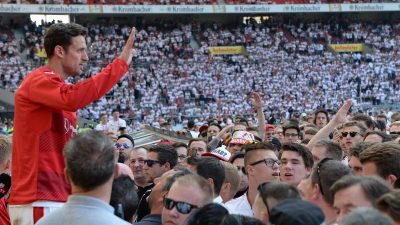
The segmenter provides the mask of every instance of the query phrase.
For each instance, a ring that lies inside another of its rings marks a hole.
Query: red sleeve
[[[3,225],[11,225],[9,214],[7,207],[6,199],[2,198],[1,200],[0,198],[0,224]]]
[[[128,65],[122,59],[117,58],[97,75],[72,85],[64,83],[61,79],[58,74],[45,74],[32,78],[28,91],[28,95],[31,100],[40,104],[56,109],[70,111],[75,111],[80,108],[81,108],[98,99],[107,93],[120,79],[128,70]]]

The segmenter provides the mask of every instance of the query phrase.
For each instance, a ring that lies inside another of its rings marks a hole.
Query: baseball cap
[[[170,140],[166,139],[163,139],[159,141],[158,140],[157,145],[162,145],[162,144],[166,145],[170,145],[174,144],[174,142]]]
[[[301,225],[325,225],[325,218],[323,213],[321,209],[317,206],[311,203],[302,200],[294,199],[287,199],[280,202],[275,206],[271,209],[270,218],[271,224],[278,225],[286,225],[290,224]]]
[[[237,131],[235,132],[234,132],[230,142],[228,143],[239,144],[248,144],[253,143],[255,139],[253,134],[249,132],[245,131]]]
[[[202,125],[199,129],[199,133],[202,133],[203,131],[207,131],[208,127],[208,126],[209,125],[206,124]]]
[[[266,124],[265,131],[272,130],[276,129],[275,128],[275,126],[270,124]]]
[[[225,146],[220,146],[222,147],[219,147],[210,152],[203,153],[202,156],[209,156],[214,157],[218,159],[223,161],[227,161],[228,162],[231,156],[231,153],[227,150]]]

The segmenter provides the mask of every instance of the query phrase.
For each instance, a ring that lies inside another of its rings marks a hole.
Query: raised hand
[[[132,27],[132,29],[129,37],[119,57],[120,58],[125,61],[128,65],[130,64],[135,53],[134,44],[135,39],[137,31],[135,27]]]
[[[262,106],[262,102],[261,98],[259,94],[255,92],[253,92],[252,91],[251,96],[253,100],[253,103],[256,108],[261,108]]]
[[[349,110],[352,105],[352,100],[349,99],[345,101],[345,102],[335,115],[334,120],[334,122],[338,125],[343,123],[347,121],[347,114]]]

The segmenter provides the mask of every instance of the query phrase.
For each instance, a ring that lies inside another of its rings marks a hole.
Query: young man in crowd
[[[268,143],[260,142],[261,143],[250,144],[244,146],[245,152],[245,156],[244,161],[246,173],[248,177],[249,181],[249,187],[247,192],[241,196],[226,203],[225,205],[231,214],[239,214],[247,216],[253,216],[253,212],[251,207],[253,204],[258,191],[257,189],[259,185],[265,182],[275,181],[279,180],[279,168],[280,162],[274,152],[275,148],[272,144]]]
[[[312,172],[310,176],[302,180],[297,187],[303,199],[312,203],[316,205],[321,208],[325,216],[326,221],[325,221],[327,225],[331,225],[335,224],[336,220],[336,212],[333,206],[333,195],[330,188],[335,182],[344,176],[350,174],[349,168],[341,163],[340,160],[323,159],[321,162],[317,163],[317,165]]]
[[[304,146],[296,143],[288,143],[283,145],[281,150],[279,154],[279,158],[281,162],[280,171],[280,180],[291,185],[295,187],[300,183],[300,181],[310,174],[313,166],[313,159],[312,155],[308,149]]]
[[[174,168],[177,164],[178,157],[177,153],[174,148],[170,145],[162,144],[158,144],[160,145],[155,145],[149,148],[148,154],[147,156],[147,160],[145,160],[144,169],[148,183],[154,183],[154,180],[158,178],[168,171]],[[148,205],[147,198],[150,195],[151,191],[147,191],[140,200],[137,213],[137,221],[140,221],[142,218],[150,213],[150,209]]]
[[[363,175],[370,176],[379,176],[385,180],[390,186],[394,186],[396,181],[400,178],[400,145],[396,143],[386,142],[388,143],[381,143],[373,145],[368,148],[360,153],[360,160],[362,164],[363,168]]]
[[[162,225],[184,225],[187,220],[192,213],[197,209],[202,207],[207,204],[212,203],[213,199],[213,193],[211,185],[202,177],[198,175],[184,175],[186,176],[179,177],[172,185],[169,191],[165,196],[163,203],[164,207],[162,211]]]
[[[343,177],[334,183],[330,189],[333,195],[333,205],[336,211],[337,217],[336,222],[340,224],[344,217],[352,210],[356,208],[363,207],[374,207],[379,197],[386,193],[390,192],[390,188],[381,178],[375,177],[369,177],[367,176],[363,177],[351,175]]]

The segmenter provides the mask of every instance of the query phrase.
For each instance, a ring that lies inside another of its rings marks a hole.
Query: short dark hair
[[[318,146],[325,147],[327,155],[326,154],[327,158],[331,158],[335,160],[339,160],[339,161],[343,159],[343,151],[338,143],[328,140],[318,140],[314,146],[315,147],[320,147]]]
[[[129,176],[125,175],[121,175],[114,180],[111,194],[110,205],[114,207],[115,211],[117,211],[119,206],[117,205],[121,204],[124,214],[124,220],[130,222],[137,209],[139,201],[137,192],[136,187],[133,181]]]
[[[176,142],[172,144],[172,147],[176,149],[177,148],[181,147],[188,148],[188,147],[189,146],[184,143],[180,142]]]
[[[214,187],[214,193],[218,196],[222,186],[225,179],[225,170],[223,166],[219,160],[213,157],[203,157],[201,158],[200,158],[198,163],[197,166],[197,174],[205,178],[206,179],[211,178],[213,179]]]
[[[205,143],[207,145],[206,141],[200,138],[192,138],[194,139],[190,139],[188,143],[188,148],[191,144],[191,143],[200,141]]]
[[[313,123],[316,124],[317,117],[318,113],[324,113],[326,115],[327,121],[328,123],[329,121],[329,115],[328,111],[324,110],[326,109],[321,108],[319,109],[317,109],[314,114],[314,118]]]
[[[380,212],[376,209],[368,207],[360,207],[352,210],[349,214],[345,216],[340,224],[343,225],[361,225],[359,224],[366,225],[393,225],[395,224],[391,218],[385,214],[384,214]]]
[[[230,163],[232,163],[237,159],[243,158],[244,160],[245,154],[243,151],[238,151],[234,153],[231,155],[230,161],[229,159]]]
[[[194,151],[191,150],[193,149],[190,149],[190,145],[194,142],[201,142],[205,143],[205,149],[208,153],[209,149],[208,150],[209,146],[208,146],[206,141],[200,138],[192,138],[194,139],[190,139],[188,143],[188,150],[187,154],[189,157],[197,155],[196,154],[196,152]]]
[[[385,124],[387,121],[387,116],[384,114],[380,114],[375,117],[380,118],[384,118],[385,120]]]
[[[248,165],[250,156],[254,151],[263,150],[269,150],[274,152],[275,151],[275,147],[273,144],[265,142],[258,142],[260,143],[249,144],[243,145],[243,149],[245,153],[244,160],[244,164],[247,165]]]
[[[258,189],[260,196],[263,200],[263,202],[267,202],[267,198],[272,198],[278,201],[278,202],[285,199],[301,199],[298,190],[293,186],[283,182],[278,181],[276,182],[269,182],[260,185]],[[262,192],[261,188],[264,188]]]
[[[358,158],[360,158],[360,156],[361,152],[362,152],[371,146],[375,144],[375,143],[366,142],[362,142],[357,144],[353,147],[351,149],[350,147],[349,156],[354,156]]]
[[[279,159],[281,159],[282,155],[283,152],[288,151],[293,151],[298,153],[302,158],[304,162],[306,168],[312,168],[314,163],[312,154],[311,153],[308,149],[308,148],[303,145],[296,143],[284,143],[281,150],[279,153]]]
[[[229,214],[228,210],[223,206],[219,204],[215,203],[211,203],[204,206],[200,209],[195,212],[190,216],[185,224],[190,225],[262,225],[263,223],[257,219],[250,217],[241,215],[237,215]]]
[[[367,198],[374,206],[379,197],[386,193],[390,192],[390,187],[385,182],[385,181],[378,177],[372,176],[362,176],[348,175],[343,177],[334,183],[330,189],[334,197],[337,192],[356,185],[360,185],[364,193]]]
[[[208,126],[209,129],[211,126],[215,126],[218,127],[221,132],[222,128],[220,124],[213,122],[211,122]]]
[[[335,160],[328,160],[324,162],[319,164],[319,168],[314,169],[311,175],[311,182],[314,184],[318,184],[324,199],[328,204],[332,206],[334,198],[333,194],[330,190],[330,187],[337,181],[343,177],[350,174],[351,172],[348,166],[345,165],[339,161]]]
[[[376,164],[377,172],[382,178],[386,179],[389,175],[394,174],[398,179],[400,176],[400,145],[392,142],[385,143],[378,143],[373,145],[362,152],[359,157],[362,164],[369,162]]]
[[[170,145],[162,144],[158,144],[160,145],[155,145],[151,147],[150,148],[148,152],[150,153],[151,152],[157,153],[157,160],[160,161],[160,164],[164,164],[168,162],[170,164],[170,168],[172,168],[176,166],[177,164],[178,156],[176,150]]]
[[[398,121],[400,121],[400,112],[394,112],[391,117],[391,121],[392,123]]]
[[[305,136],[306,134],[310,135],[314,135],[318,133],[318,129],[313,127],[309,127],[305,129],[304,132]]]
[[[377,203],[377,207],[380,211],[384,212],[390,216],[395,222],[399,223],[400,221],[400,190],[394,190],[390,192],[383,195],[378,199]]]
[[[368,128],[372,130],[373,130],[375,126],[374,121],[370,116],[365,115],[361,113],[359,113],[354,116],[353,116],[351,120],[354,121],[360,121],[365,122],[365,123],[367,127]]]
[[[379,129],[381,131],[386,131],[386,123],[380,120],[374,121],[375,123],[375,128]]]
[[[364,141],[365,139],[368,135],[372,135],[375,134],[381,137],[382,138],[382,142],[388,142],[392,140],[392,137],[386,133],[382,131],[368,131],[364,136]]]
[[[47,58],[51,58],[54,54],[54,48],[58,45],[62,46],[65,51],[68,51],[68,48],[71,44],[72,38],[79,36],[86,36],[88,32],[87,28],[84,27],[78,24],[72,23],[58,23],[51,25],[47,31],[44,38],[44,46],[47,56]]]
[[[66,164],[66,169],[67,173],[74,185],[78,186],[85,191],[90,191],[107,182],[113,175],[115,167],[115,163],[114,144],[106,135],[101,132],[93,130],[91,130],[79,134],[70,140],[64,147],[64,156]]]
[[[191,129],[195,127],[195,123],[194,120],[189,120],[187,124],[188,129]]]
[[[297,132],[299,137],[301,136],[300,129],[298,125],[299,124],[292,123],[288,123],[284,125],[283,128],[283,135],[285,135],[287,130],[290,129],[295,129]]]
[[[223,206],[219,204],[215,203],[211,203],[206,205],[197,211],[195,212],[188,218],[187,225],[214,225],[221,224],[224,220],[225,217],[229,215],[229,213],[227,209]]]

